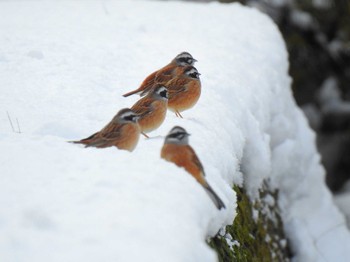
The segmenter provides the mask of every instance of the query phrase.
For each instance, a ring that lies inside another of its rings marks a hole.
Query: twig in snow
[[[11,118],[8,112],[9,111],[6,111],[7,113],[8,118],[11,126],[12,127],[12,131],[15,132],[15,130],[13,124],[11,120]]]
[[[105,14],[108,15],[109,15],[108,8],[107,10],[106,4],[103,0],[101,3]]]
[[[18,131],[16,131],[12,122],[10,115],[8,111],[6,111],[7,113],[8,119],[10,123],[12,130],[14,133],[21,133],[21,131],[18,119],[16,118],[17,125]]]
[[[18,129],[18,133],[21,133],[21,131],[18,119],[16,118],[17,125]]]

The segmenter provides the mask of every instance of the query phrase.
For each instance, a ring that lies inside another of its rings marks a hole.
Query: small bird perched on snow
[[[183,118],[180,112],[181,112],[186,110],[194,106],[197,102],[201,94],[201,82],[199,78],[200,74],[195,67],[191,66],[185,66],[182,73],[169,81],[165,84],[168,89],[169,95],[168,105],[168,109],[175,112],[176,116]]]
[[[162,124],[165,119],[167,110],[168,98],[168,93],[167,88],[160,84],[156,84],[147,95],[136,102],[131,108],[134,112],[140,116],[138,123],[140,127],[141,133],[147,138],[149,137],[145,133],[151,132],[156,129]]]
[[[114,118],[100,131],[92,135],[87,138],[77,141],[71,141],[72,143],[83,144],[87,147],[92,147],[103,148],[108,147],[115,146],[119,149],[133,151],[137,144],[139,139],[140,133],[140,128],[137,122],[140,116],[138,116],[135,112],[128,108],[125,108],[120,110]]]
[[[145,95],[151,90],[154,85],[154,84],[158,83],[163,84],[170,80],[173,76],[177,75],[177,70],[181,67],[189,65],[193,65],[197,60],[192,57],[192,55],[187,52],[183,52],[179,54],[170,62],[170,63],[158,70],[149,75],[141,84],[139,88],[133,91],[127,93],[122,96],[127,97],[134,94],[140,93],[141,97]]]
[[[161,150],[161,158],[173,163],[180,167],[182,167],[189,173],[201,184],[208,194],[213,201],[215,205],[219,210],[222,208],[226,208],[223,202],[213,190],[207,182],[205,178],[205,175],[203,167],[194,150],[189,144],[188,138],[189,134],[182,127],[174,126],[167,135],[163,146]]]

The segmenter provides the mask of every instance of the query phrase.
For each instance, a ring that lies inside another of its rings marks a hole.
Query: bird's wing
[[[144,90],[149,87],[153,86],[155,78],[157,74],[157,71],[155,71],[144,79],[139,88],[139,89]]]
[[[177,67],[173,65],[168,65],[162,68],[163,69],[158,70],[155,76],[155,80],[156,79],[159,77],[163,75],[172,75],[174,70]]]
[[[120,137],[122,125],[114,123],[111,123],[108,125],[100,131],[99,136],[100,139],[107,141],[115,140],[116,138]]]
[[[97,132],[88,137],[77,141],[68,141],[70,142],[78,144],[86,144],[88,143],[97,136],[98,136],[99,132]]]
[[[167,66],[160,70],[159,70],[155,77],[154,82],[155,83],[165,84],[167,82],[173,78],[173,74],[174,72],[175,66]]]
[[[170,98],[174,96],[179,93],[180,93],[186,90],[187,89],[186,85],[187,83],[186,79],[179,77],[175,77],[177,78],[174,78],[165,84],[168,89],[169,97]]]
[[[139,88],[137,90],[141,91],[140,95],[143,96],[145,96],[152,88],[156,82],[155,79],[156,79],[156,75],[158,71],[155,71],[147,77],[144,80],[141,84]]]
[[[149,97],[145,97],[136,102],[131,108],[135,113],[141,115],[141,116],[150,113],[152,110],[152,105],[153,99],[152,99]]]
[[[109,123],[106,127],[101,130],[87,145],[86,143],[86,147],[101,147],[99,148],[107,147],[113,145],[113,141],[114,142],[121,137],[121,131],[122,125],[113,123]]]
[[[192,162],[200,169],[204,177],[204,175],[205,175],[203,166],[202,165],[200,161],[195,152],[191,146],[188,146],[188,149],[191,153],[192,158]]]

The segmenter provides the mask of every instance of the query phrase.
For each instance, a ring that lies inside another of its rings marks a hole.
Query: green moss
[[[219,261],[242,261],[246,262],[277,261],[289,261],[290,254],[288,250],[288,246],[284,236],[282,220],[280,218],[277,205],[278,191],[271,192],[264,188],[260,194],[260,200],[253,204],[249,199],[244,189],[235,186],[234,189],[236,191],[238,200],[237,215],[234,221],[233,225],[227,226],[225,232],[217,236],[210,241],[209,245],[215,249],[218,253]],[[256,214],[254,218],[253,212]]]

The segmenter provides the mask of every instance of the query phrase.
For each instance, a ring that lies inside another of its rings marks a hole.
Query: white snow
[[[350,192],[348,191],[340,194],[336,195],[335,200],[336,203],[339,208],[346,216],[347,220],[347,224],[350,229]]]
[[[350,228],[350,181],[348,181],[344,186],[340,192],[334,196],[335,202],[340,210],[345,214],[347,221],[348,228]]]
[[[324,172],[314,145],[314,136],[292,98],[286,50],[277,28],[268,17],[255,10],[238,5],[202,4],[174,2],[104,1],[1,1],[0,6],[0,156],[0,261],[216,261],[216,255],[205,242],[207,237],[215,235],[222,226],[232,223],[236,213],[236,197],[231,185],[244,183],[253,199],[264,178],[269,178],[275,187],[280,190],[280,204],[287,233],[292,245],[295,261],[349,261],[350,237],[342,217],[324,183]],[[113,148],[99,150],[66,143],[67,140],[83,138],[102,128],[120,108],[131,106],[139,97],[123,98],[122,94],[135,88],[147,75],[168,62],[181,51],[188,51],[199,61],[196,66],[201,74],[203,90],[200,100],[193,109],[183,112],[184,119],[178,119],[170,112],[161,128],[151,133],[152,139],[141,139],[135,151],[131,153]],[[164,135],[175,125],[181,125],[191,134],[190,141],[202,162],[209,182],[227,206],[226,210],[218,211],[199,184],[183,170],[159,158]],[[15,129],[17,117],[22,133],[13,132],[6,112],[10,115]]]

